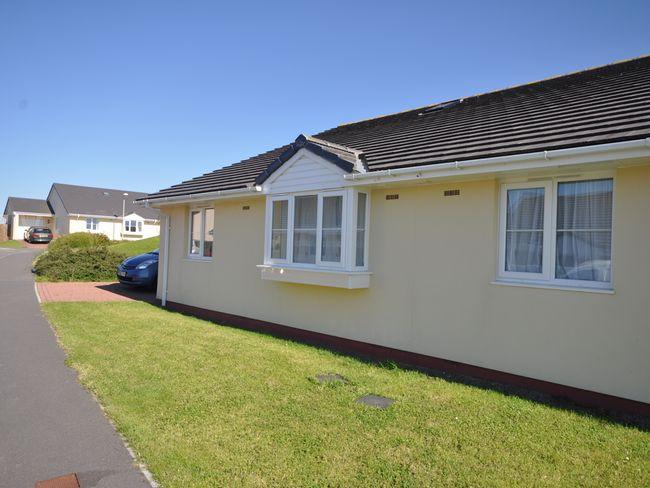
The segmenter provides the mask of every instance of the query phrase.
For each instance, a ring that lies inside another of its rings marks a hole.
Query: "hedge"
[[[54,240],[48,245],[48,250],[52,251],[64,248],[71,248],[76,249],[80,248],[103,247],[108,246],[111,242],[105,234],[93,234],[85,232],[78,232],[62,236]]]
[[[116,277],[116,268],[127,256],[123,254],[110,251],[107,246],[84,247],[69,247],[65,245],[49,249],[38,258],[34,265],[34,271],[41,281],[114,281]]]

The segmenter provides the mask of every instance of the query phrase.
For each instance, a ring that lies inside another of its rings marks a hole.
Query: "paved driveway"
[[[150,485],[134,464],[121,440],[102,413],[98,404],[77,382],[76,373],[64,364],[65,357],[49,325],[42,315],[36,299],[30,265],[36,251],[25,249],[14,251],[4,250],[0,251],[0,487],[12,488],[33,487],[36,481],[76,472],[82,487],[146,487]]]

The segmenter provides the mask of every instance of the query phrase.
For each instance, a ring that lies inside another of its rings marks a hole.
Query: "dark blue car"
[[[121,283],[131,285],[149,287],[155,287],[157,282],[158,272],[159,251],[155,250],[147,253],[128,258],[121,263],[117,269],[117,278]]]

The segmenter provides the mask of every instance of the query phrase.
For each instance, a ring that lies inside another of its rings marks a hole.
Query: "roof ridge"
[[[396,112],[371,117],[343,123],[329,129],[319,132],[321,134],[352,125],[360,123],[369,122],[385,118],[406,114],[412,112],[425,110],[457,100],[463,101],[488,95],[546,82],[566,77],[577,75],[643,59],[650,58],[650,54],[646,54],[635,57],[628,58],[601,65],[594,66],[544,78],[537,80],[509,86],[493,90],[486,91],[452,100],[438,102]]]
[[[131,190],[120,189],[114,188],[98,187],[94,186],[80,185],[65,183],[56,183],[56,182],[51,185],[54,186],[64,186],[80,188],[95,190],[99,190],[119,192],[135,193],[142,194],[147,194],[147,192]]]
[[[363,155],[363,151],[352,148],[351,147],[342,145],[308,135],[303,134],[305,138],[309,141],[314,142],[318,144],[345,151],[347,151],[353,154],[357,157],[361,157]]]

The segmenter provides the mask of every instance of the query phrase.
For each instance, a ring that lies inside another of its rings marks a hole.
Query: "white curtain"
[[[342,216],[342,196],[323,197],[322,221],[321,256],[321,261],[332,262],[340,262],[341,258],[341,238]]]
[[[288,200],[278,200],[273,201],[272,218],[271,243],[271,258],[278,259],[286,259],[287,245],[288,211]]]
[[[606,282],[611,281],[611,239],[612,217],[612,199],[613,183],[610,179],[558,183],[556,253],[555,277],[561,279],[584,280]]]
[[[214,228],[214,208],[209,208],[205,210],[204,219],[205,217],[204,226],[204,240],[203,257],[211,257],[213,254]]]
[[[366,204],[367,195],[364,193],[358,193],[357,210],[356,242],[356,251],[355,262],[356,266],[364,266],[365,262],[365,250]]]
[[[308,196],[299,196],[295,197],[294,206],[294,223],[293,246],[293,261],[297,263],[306,263],[315,264],[316,256],[317,209],[317,195],[310,195]]]
[[[507,201],[505,270],[512,272],[542,273],[543,255],[544,209],[544,188],[525,188],[521,189],[512,189],[507,191]]]

